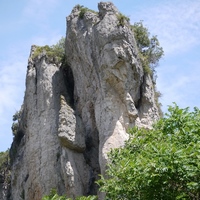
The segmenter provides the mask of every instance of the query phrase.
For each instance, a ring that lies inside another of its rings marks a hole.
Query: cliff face
[[[62,65],[57,63],[43,52],[37,57],[33,57],[36,47],[32,46],[31,53],[29,58],[26,81],[26,88],[19,130],[20,135],[12,146],[12,161],[11,192],[13,200],[26,199],[40,200],[43,195],[48,193],[52,188],[56,188],[59,194],[67,194],[68,197],[72,197],[97,193],[97,187],[94,183],[100,173],[104,174],[107,161],[107,154],[111,148],[121,147],[128,138],[127,129],[134,126],[143,126],[150,128],[153,122],[158,119],[158,109],[155,104],[154,87],[150,76],[144,73],[138,57],[138,52],[133,34],[129,27],[129,24],[125,21],[123,26],[119,24],[118,11],[112,3],[102,3],[98,5],[99,13],[87,12],[80,16],[81,8],[76,6],[67,19],[66,53],[67,64]]]
[[[67,25],[66,50],[67,60],[72,70],[74,77],[74,96],[77,114],[80,115],[86,128],[86,135],[93,135],[93,129],[98,131],[99,141],[99,161],[102,174],[105,168],[106,160],[106,155],[110,148],[121,146],[128,137],[126,132],[128,127],[135,126],[150,126],[154,120],[158,118],[158,115],[154,100],[154,94],[152,81],[149,75],[145,75],[137,57],[138,53],[133,34],[128,24],[120,26],[118,17],[119,13],[112,3],[99,3],[99,14],[87,12],[81,20],[79,16],[79,10],[75,8],[67,19]]]

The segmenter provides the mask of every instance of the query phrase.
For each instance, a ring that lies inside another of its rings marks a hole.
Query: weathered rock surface
[[[137,58],[138,53],[134,37],[127,21],[124,26],[120,26],[118,17],[119,13],[112,3],[99,3],[99,13],[86,12],[82,20],[79,16],[79,11],[76,6],[67,20],[66,52],[68,63],[71,67],[74,77],[74,96],[76,108],[84,123],[85,127],[89,127],[96,126],[98,131],[99,139],[99,161],[102,173],[104,172],[107,159],[107,152],[112,148],[122,146],[124,142],[128,137],[127,128],[133,126],[151,126],[152,122],[158,119],[158,112],[155,104],[153,84],[150,76],[145,74],[142,67]],[[90,124],[91,116],[92,112],[94,123]]]
[[[145,74],[138,58],[138,52],[133,34],[129,27],[128,21],[121,27],[117,16],[119,12],[112,3],[102,3],[98,5],[100,13],[86,12],[82,19],[79,15],[81,8],[75,7],[67,19],[66,51],[67,65],[63,66],[57,64],[43,52],[34,59],[33,55],[36,47],[32,45],[31,54],[29,58],[26,81],[26,89],[20,125],[20,138],[12,144],[12,161],[11,192],[13,200],[25,199],[40,200],[43,195],[48,193],[52,188],[56,188],[59,194],[65,194],[69,197],[73,197],[97,193],[97,187],[94,182],[100,172],[104,174],[107,161],[107,154],[111,148],[121,147],[128,138],[127,129],[134,126],[143,126],[150,128],[153,122],[158,119],[158,109],[155,104],[154,87],[150,76]]]

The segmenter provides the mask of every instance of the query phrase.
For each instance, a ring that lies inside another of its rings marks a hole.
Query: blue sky
[[[142,20],[152,34],[157,36],[165,52],[165,55],[157,69],[157,88],[163,95],[160,100],[163,105],[163,111],[167,112],[167,106],[175,102],[181,107],[192,107],[196,106],[200,108],[200,13],[200,0],[122,0],[113,0],[113,2],[121,12],[130,18],[132,23]],[[23,0],[17,1],[5,0],[1,0],[0,5],[0,36],[1,40],[0,51],[0,151],[7,150],[10,146],[12,139],[11,124],[12,126],[12,117],[15,112],[19,110],[23,100],[25,88],[25,79],[27,64],[30,48],[32,44],[41,45],[51,45],[56,43],[66,32],[66,18],[70,13],[73,7],[77,4],[83,5],[91,9],[96,10],[98,1],[94,0],[81,1],[57,0]]]

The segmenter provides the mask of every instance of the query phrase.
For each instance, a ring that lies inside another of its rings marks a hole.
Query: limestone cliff
[[[121,147],[128,138],[127,128],[135,126],[144,126],[149,128],[159,116],[154,96],[154,86],[150,75],[145,73],[139,59],[136,43],[128,22],[119,23],[119,12],[113,4],[100,2],[98,6],[100,13],[95,13],[88,10],[83,11],[80,6],[76,6],[67,18],[66,53],[66,62],[62,64],[48,56],[44,51],[37,56],[33,55],[38,47],[32,46],[27,68],[26,89],[17,139],[12,143],[11,154],[12,159],[11,194],[13,200],[25,199],[30,200],[40,200],[43,195],[48,193],[52,188],[56,188],[59,194],[65,194],[69,197],[73,197],[97,193],[97,187],[94,183],[100,173],[104,174],[107,161],[107,154],[111,148]]]

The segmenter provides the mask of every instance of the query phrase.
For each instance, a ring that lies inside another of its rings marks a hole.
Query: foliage
[[[59,62],[64,62],[65,60],[65,39],[63,36],[58,42],[57,44],[50,46],[47,45],[39,47],[39,45],[36,49],[33,55],[33,59],[34,58],[38,57],[41,53],[45,52],[47,56],[51,57],[55,59]]]
[[[0,152],[0,173],[5,167],[6,166],[9,164],[9,150],[8,150],[4,152]]]
[[[147,28],[143,25],[142,21],[140,21],[131,26],[134,33],[134,36],[136,40],[137,46],[139,50],[139,57],[143,67],[144,72],[147,74],[151,75],[152,78],[154,83],[156,83],[156,79],[157,77],[155,69],[158,65],[159,61],[162,57],[164,54],[164,52],[158,41],[157,36],[154,36],[150,37],[150,34]],[[159,102],[159,98],[161,95],[161,93],[154,88],[155,97],[155,101],[158,108],[159,114],[160,116],[164,116],[163,115],[161,108],[161,103]]]
[[[42,200],[66,200],[66,197],[62,196],[60,196],[58,195],[56,190],[54,189],[53,188],[50,192],[50,194],[43,197]]]
[[[79,17],[81,19],[83,19],[86,12],[89,12],[87,11],[97,14],[97,12],[95,12],[95,11],[88,8],[80,5],[79,4],[75,6],[78,8],[76,9],[80,10]]]
[[[133,31],[140,54],[140,58],[145,72],[149,74],[151,74],[155,73],[155,69],[158,65],[158,63],[160,59],[164,54],[164,52],[158,41],[157,36],[152,36],[150,39],[150,33],[149,33],[147,28],[142,25],[144,24],[140,21],[131,26]]]
[[[130,20],[131,19],[121,13],[120,12],[117,16],[118,21],[118,25],[123,27],[124,26],[126,21],[129,22]]]
[[[9,149],[8,150],[4,152],[0,152],[0,181],[9,187],[11,181],[10,170],[10,164]]]
[[[67,198],[64,196],[60,196],[58,195],[56,190],[54,189],[52,189],[50,193],[50,195],[47,195],[42,198],[42,200],[72,200],[71,198]],[[97,196],[86,196],[88,197],[83,196],[81,197],[77,197],[76,200],[97,200]]]
[[[87,8],[85,7],[81,7],[79,15],[79,16],[82,20],[84,16],[87,11]]]
[[[169,113],[155,124],[152,130],[140,129],[135,128],[130,130],[131,135],[124,148],[112,150],[110,154],[110,163],[106,172],[109,178],[105,179],[102,175],[98,182],[101,191],[106,192],[106,199],[133,200],[163,200],[186,199],[196,200],[200,198],[200,125],[200,110],[195,107],[193,112],[189,112],[189,108],[181,109],[175,104],[169,107]]]
[[[91,195],[93,196],[89,196],[85,197],[87,196],[77,197],[76,200],[97,200],[97,196]]]
[[[13,135],[16,136],[18,132],[19,128],[19,123],[21,116],[21,111],[17,111],[13,116],[13,123],[11,128],[12,130]]]

